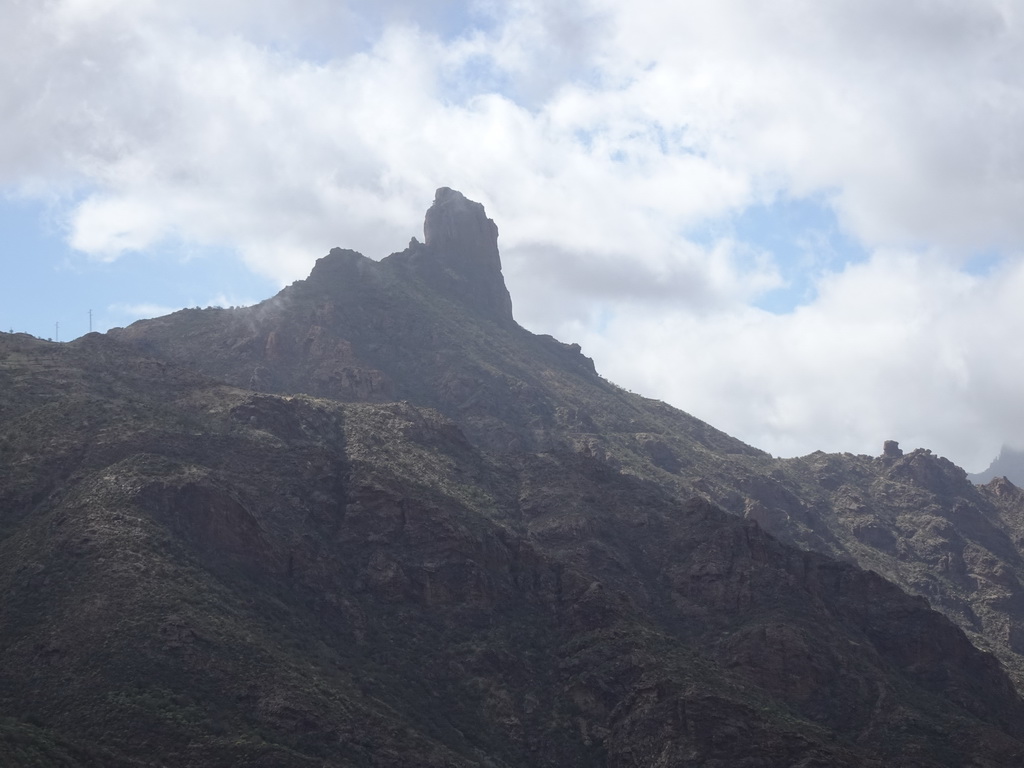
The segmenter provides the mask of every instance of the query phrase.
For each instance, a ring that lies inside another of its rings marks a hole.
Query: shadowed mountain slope
[[[781,462],[661,403],[627,393],[599,377],[578,349],[516,326],[500,272],[496,228],[479,205],[443,188],[427,216],[425,242],[376,263],[350,251],[331,251],[309,275],[259,306],[232,310],[190,310],[60,346],[21,335],[0,335],[0,763],[16,765],[497,766],[960,766],[1010,766],[1024,761],[1024,704],[995,656],[978,651],[959,627],[877,574],[805,548],[837,553],[914,586],[968,590],[960,607],[980,602],[982,550],[1010,563],[1019,543],[1009,534],[1011,485],[969,490],[953,465],[923,452],[877,458],[817,455]],[[963,576],[932,574],[932,559],[962,540]],[[928,535],[909,533],[929,515]],[[967,611],[944,606],[962,624]],[[974,635],[991,636],[983,618]]]
[[[578,347],[525,331],[512,320],[497,249],[497,230],[480,205],[442,187],[425,219],[426,245],[413,241],[408,249],[376,262],[351,251],[336,250],[318,261],[310,276],[253,308],[187,310],[110,333],[140,353],[175,361],[235,385],[276,393],[304,393],[345,401],[381,402],[399,399],[439,410],[459,425],[476,447],[498,453],[564,450],[595,458],[613,470],[657,483],[682,501],[699,494],[728,511],[754,520],[787,542],[872,568],[947,613],[982,647],[997,653],[1019,684],[1024,686],[1024,558],[1024,501],[1011,485],[972,487],[962,470],[925,450],[904,455],[894,443],[883,457],[814,454],[800,459],[777,460],[668,405],[624,391],[600,377]]]
[[[758,528],[699,500],[680,504],[660,486],[609,468],[606,462],[569,449],[491,456],[479,450],[445,416],[407,404],[347,404],[312,397],[267,395],[226,386],[170,364],[138,358],[118,343],[98,336],[65,346],[5,336],[0,371],[4,384],[2,497],[0,695],[9,755],[36,743],[40,765],[147,764],[158,754],[162,765],[709,765],[870,764],[961,765],[972,756],[1000,766],[1024,757],[1024,705],[993,658],[980,653],[943,617],[873,574],[780,544]]]
[[[890,441],[881,457],[818,454],[779,462],[780,492],[775,503],[745,499],[742,513],[784,540],[808,546],[874,570],[913,593],[923,596],[958,623],[978,646],[997,654],[1020,685],[1024,678],[1024,559],[1024,492],[1001,477],[981,487],[971,483],[963,469],[923,448],[904,454]]]

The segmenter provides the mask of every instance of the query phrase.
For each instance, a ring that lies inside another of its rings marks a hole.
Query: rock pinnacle
[[[410,264],[421,279],[482,315],[505,325],[514,324],[511,299],[503,279],[497,241],[498,229],[494,221],[487,217],[483,205],[467,199],[462,193],[442,186],[436,191],[433,203],[426,213],[424,223],[424,244],[411,243],[409,249],[399,256]]]

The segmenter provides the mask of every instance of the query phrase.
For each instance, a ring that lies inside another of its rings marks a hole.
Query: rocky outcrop
[[[492,219],[488,218],[481,204],[467,199],[462,193],[443,186],[436,191],[434,202],[426,213],[424,224],[424,243],[420,244],[414,239],[406,251],[391,256],[382,262],[385,266],[409,269],[419,278],[444,294],[458,301],[481,317],[507,327],[514,325],[511,297],[504,283],[497,244],[498,228]]]

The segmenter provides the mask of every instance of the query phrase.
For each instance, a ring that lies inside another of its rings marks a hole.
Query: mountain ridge
[[[11,764],[60,765],[178,765],[349,766],[681,765],[1010,766],[1024,760],[1024,704],[1007,671],[1017,675],[1022,492],[1006,482],[974,487],[959,468],[927,451],[774,459],[677,409],[627,392],[602,379],[579,348],[519,328],[504,297],[494,226],[478,204],[442,187],[425,221],[425,241],[377,262],[338,248],[317,263],[309,277],[250,309],[188,310],[61,345],[5,333],[0,341],[0,755]]]
[[[343,399],[403,399],[440,410],[464,429],[471,440],[488,450],[548,450],[561,446],[599,458],[613,468],[671,487],[681,502],[698,494],[732,513],[754,520],[784,541],[872,568],[948,613],[981,647],[996,653],[1024,688],[1024,566],[1023,504],[1002,486],[971,485],[964,470],[922,448],[905,455],[894,441],[885,441],[881,457],[815,453],[805,457],[777,460],[668,405],[625,392],[601,378],[578,347],[535,336],[513,322],[466,339],[477,327],[472,319],[454,321],[467,307],[477,319],[480,313],[447,287],[422,282],[420,273],[390,272],[389,257],[378,263],[351,254],[319,261],[325,266],[338,257],[352,271],[319,289],[314,280],[300,281],[278,294],[286,302],[294,293],[320,297],[303,305],[304,316],[333,318],[321,325],[301,323],[291,331],[294,349],[311,342],[308,359],[299,354],[289,358],[288,366],[301,373],[288,385],[270,391],[303,391]],[[371,381],[382,381],[384,393],[363,394],[320,385],[332,356],[316,351],[323,338],[370,362]],[[195,344],[178,351],[145,320],[124,331],[130,344],[132,333],[158,346],[146,348],[244,387],[246,371],[228,375],[216,360],[195,359]],[[496,235],[481,205],[470,206],[473,233],[489,232],[487,245],[496,247]],[[218,355],[239,344],[232,338],[203,344]],[[501,280],[500,259],[487,258],[493,279]]]

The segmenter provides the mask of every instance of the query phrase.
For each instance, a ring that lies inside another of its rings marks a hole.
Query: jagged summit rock
[[[564,344],[549,336],[532,334],[515,322],[497,247],[497,227],[481,205],[446,187],[439,189],[424,221],[424,243],[413,237],[407,249],[376,261],[350,249],[335,248],[318,260],[309,275],[256,306],[232,310],[188,310],[111,331],[111,336],[145,354],[179,362],[221,380],[267,393],[303,393],[345,401],[410,401],[458,418],[462,428],[493,450],[549,446],[580,406],[562,399],[584,381],[604,402],[597,410],[627,423],[637,418],[618,407],[618,389],[602,381],[578,344]],[[727,450],[753,451],[730,437]],[[727,436],[713,431],[714,444]],[[657,415],[647,431],[656,431]]]
[[[468,199],[460,192],[446,187],[436,189],[434,202],[426,213],[424,224],[425,245],[443,251],[447,251],[474,259],[487,259],[493,268],[500,270],[500,262],[497,256],[497,245],[498,229],[493,220],[487,217],[483,205]]]
[[[412,236],[407,248],[378,262],[350,249],[333,248],[327,256],[318,259],[308,279],[297,283],[299,292],[340,294],[347,290],[354,281],[377,280],[412,277],[481,318],[508,328],[516,326],[513,316],[511,298],[504,282],[497,243],[498,227],[487,215],[482,204],[467,199],[462,193],[442,186],[436,191],[434,201],[426,213],[424,223],[424,243]]]
[[[410,269],[421,279],[448,296],[458,300],[482,316],[504,325],[513,326],[512,303],[502,275],[500,257],[497,244],[498,227],[487,215],[482,204],[468,199],[462,193],[442,186],[436,191],[433,203],[426,213],[424,223],[424,243],[419,243],[414,237],[406,251],[390,256],[382,262]]]

